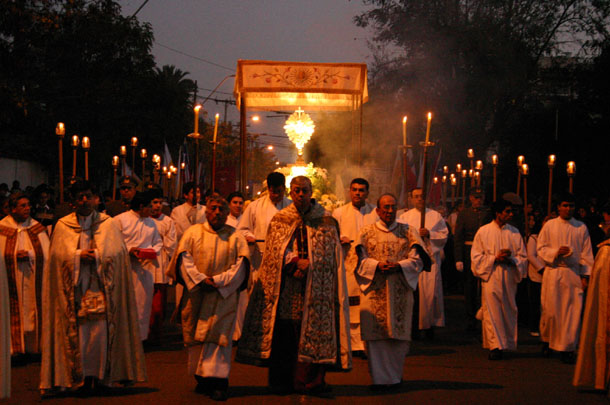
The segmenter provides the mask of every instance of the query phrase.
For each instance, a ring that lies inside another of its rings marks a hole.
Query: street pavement
[[[350,373],[327,373],[327,382],[333,386],[334,399],[309,397],[295,394],[284,396],[273,395],[266,389],[267,369],[232,363],[228,404],[300,404],[304,403],[379,404],[495,404],[607,404],[606,395],[595,392],[579,392],[571,384],[574,366],[561,363],[557,355],[542,359],[538,339],[531,337],[527,328],[519,326],[519,351],[510,354],[500,361],[488,361],[487,350],[482,349],[480,334],[464,333],[463,321],[462,296],[445,296],[447,327],[437,330],[433,341],[414,341],[405,362],[403,384],[396,392],[380,395],[369,390],[370,379],[366,360],[355,358]],[[213,402],[208,398],[194,392],[195,378],[186,374],[186,353],[181,344],[179,331],[169,326],[162,345],[146,349],[148,381],[128,388],[118,388],[102,397],[68,397],[41,399],[38,390],[40,365],[33,363],[12,369],[12,397],[1,404],[25,404],[165,404],[169,405]]]

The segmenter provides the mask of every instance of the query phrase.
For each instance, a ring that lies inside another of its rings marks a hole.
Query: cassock
[[[504,350],[516,350],[517,344],[517,320],[518,312],[515,298],[518,284],[527,274],[527,254],[523,240],[517,228],[509,224],[500,227],[495,220],[480,228],[475,235],[471,251],[471,268],[474,275],[481,279],[482,312],[483,316],[482,323],[483,347],[491,350],[495,349]],[[511,249],[510,264],[496,262],[496,256],[502,249]]]
[[[236,357],[236,361],[270,368],[270,384],[278,386],[294,383],[294,389],[307,390],[324,384],[323,372],[326,368],[344,370],[351,369],[351,350],[350,343],[348,297],[337,222],[315,201],[308,212],[302,218],[293,203],[276,214],[269,225],[265,251],[259,275],[253,286]],[[298,279],[289,274],[290,264],[297,251],[295,244],[306,250],[310,265],[305,278]],[[286,356],[278,356],[279,352]]]
[[[156,264],[153,275],[154,289],[154,293],[152,303],[150,326],[151,332],[160,333],[160,329],[165,317],[165,309],[167,298],[167,286],[171,280],[166,274],[171,260],[177,245],[175,222],[167,215],[162,213],[157,217],[151,217],[154,221],[163,243],[163,247],[158,261],[152,263]]]
[[[583,291],[581,276],[590,276],[593,259],[591,244],[587,228],[583,223],[573,218],[566,220],[559,217],[547,222],[540,231],[537,248],[538,256],[545,261],[546,267],[542,278],[540,333],[542,341],[549,343],[549,348],[556,351],[574,351],[577,347],[580,329],[583,300]],[[571,250],[571,255],[558,258],[557,251],[562,246],[568,246]]]
[[[186,202],[174,208],[171,213],[171,219],[175,221],[177,241],[179,241],[186,230],[192,225],[206,222],[205,211],[205,206],[197,203],[196,207]]]
[[[230,372],[233,328],[239,299],[239,290],[245,288],[248,279],[249,263],[249,250],[245,239],[232,227],[225,225],[216,232],[207,222],[190,227],[183,235],[169,268],[169,276],[180,281],[186,287],[180,305],[184,343],[188,350],[188,373],[205,378],[213,377],[227,379]],[[219,288],[208,287],[202,282],[210,277]]]
[[[148,338],[153,295],[154,291],[154,274],[160,266],[159,261],[163,247],[163,241],[156,227],[155,220],[149,217],[141,218],[134,210],[130,210],[121,214],[117,215],[114,219],[122,233],[124,242],[129,252],[133,248],[150,249],[154,250],[156,257],[151,259],[139,258],[130,255],[131,268],[133,272],[132,278],[137,307],[141,339],[144,340]]]
[[[401,383],[405,357],[408,353],[410,345],[413,302],[413,292],[417,286],[419,274],[424,268],[430,268],[430,259],[424,248],[424,243],[414,229],[406,224],[395,222],[388,227],[381,220],[373,224],[365,226],[362,230],[357,241],[357,249],[360,261],[356,271],[356,278],[360,286],[361,296],[360,316],[362,338],[365,342],[369,359],[369,369],[374,385],[388,385]],[[382,272],[377,269],[378,264],[385,261],[397,263],[402,267],[399,272]]]
[[[610,344],[610,329],[608,301],[610,289],[610,240],[607,240],[598,245],[599,249],[595,259],[588,288],[577,360],[573,382],[574,386],[585,389],[608,390],[610,378],[610,354],[607,349]]]
[[[441,256],[449,234],[444,218],[437,211],[426,208],[425,223],[425,227],[430,233],[430,237],[424,240],[427,250],[430,254],[432,261],[431,272],[421,272],[419,275],[418,287],[419,301],[419,329],[428,329],[434,326],[439,327],[445,326],[444,307],[441,268]],[[421,211],[414,208],[404,213],[399,217],[398,222],[402,222],[406,223],[415,230],[419,230],[421,222]]]
[[[10,323],[9,292],[5,266],[0,260],[0,399],[9,397],[11,389],[11,332]]]
[[[9,215],[0,221],[0,264],[6,271],[9,293],[11,340],[11,351],[13,355],[20,353],[39,353],[42,321],[41,310],[41,293],[44,267],[48,259],[49,241],[45,226],[30,217],[23,222],[19,224]],[[28,254],[28,259],[24,261],[17,260],[16,252],[24,249]]]
[[[355,278],[355,271],[358,261],[354,242],[358,237],[361,229],[364,225],[364,216],[375,210],[375,206],[366,202],[361,208],[355,207],[351,202],[338,208],[333,211],[333,216],[339,224],[340,238],[345,237],[349,238],[352,242],[348,244],[342,244],[344,255],[344,262],[349,298],[350,312],[351,344],[352,350],[364,350],[364,345],[361,339],[360,324],[360,290]]]
[[[81,217],[74,213],[68,215],[57,222],[52,238],[49,254],[49,264],[45,270],[43,284],[43,324],[41,378],[40,389],[44,392],[76,388],[83,384],[84,377],[98,377],[105,386],[115,382],[125,383],[146,381],[145,360],[139,333],[135,299],[128,253],[118,226],[109,216],[94,211],[87,217]],[[95,249],[96,263],[85,264],[80,257],[82,249]]]

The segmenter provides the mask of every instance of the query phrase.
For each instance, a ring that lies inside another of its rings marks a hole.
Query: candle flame
[[[59,122],[56,127],[56,135],[63,136],[65,133],[65,127],[63,122]]]
[[[82,138],[82,144],[81,142],[83,149],[85,149],[86,150],[90,148],[90,141],[89,137],[86,136]]]
[[[462,178],[466,178],[468,176],[468,172],[465,168],[463,171],[462,169]]]
[[[480,171],[481,170],[483,169],[483,162],[481,160],[478,160],[477,159],[476,164],[475,168]]]
[[[556,156],[554,154],[550,154],[552,155],[549,155],[547,163],[550,168],[554,167],[556,160]]]
[[[474,150],[472,149],[468,149],[467,152],[467,157],[471,159],[474,158]]]
[[[405,115],[402,120],[403,124],[406,123],[407,123],[407,116]]]
[[[492,163],[493,165],[497,165],[498,163],[498,156],[499,155],[496,154],[492,155]]]
[[[450,171],[449,170],[448,166],[443,166],[443,173],[446,174]]]
[[[79,139],[78,135],[73,135],[72,140],[72,146],[77,147],[79,144]]]
[[[522,174],[524,175],[528,175],[529,173],[529,169],[528,164],[524,164],[526,163],[522,164],[521,168],[522,170]]]
[[[142,159],[148,158],[147,157],[147,150],[145,149],[141,149],[140,155]]]
[[[131,140],[131,146],[135,147],[136,145],[137,147],[138,142],[138,138],[136,137],[132,137]]]
[[[432,118],[432,114],[433,113],[429,112],[428,111],[427,116],[428,121],[430,121]]]
[[[194,110],[197,114],[199,112],[202,107],[201,105],[197,104],[198,105],[195,105]]]
[[[520,166],[524,163],[524,159],[525,159],[523,155],[519,155],[521,156],[518,156],[517,161],[518,166]]]
[[[576,166],[574,161],[569,161],[567,164],[567,171],[568,175],[574,175],[576,170]]]
[[[125,156],[127,152],[126,151],[126,146],[122,145],[120,147],[120,154],[121,156]]]
[[[114,157],[113,155],[112,162],[112,166],[116,168],[117,166],[118,168],[119,161],[119,157],[115,155]]]

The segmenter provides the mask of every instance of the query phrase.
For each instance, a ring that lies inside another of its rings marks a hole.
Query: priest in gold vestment
[[[401,384],[404,360],[410,348],[413,305],[413,292],[417,286],[419,274],[423,269],[430,270],[431,262],[423,241],[415,229],[406,224],[396,222],[396,197],[391,194],[384,194],[379,198],[376,211],[379,217],[378,221],[363,228],[356,243],[359,261],[356,271],[356,279],[360,285],[361,295],[360,315],[362,339],[366,344],[370,372],[373,384],[370,388],[375,391],[384,391],[398,388]]]
[[[238,349],[236,360],[245,363],[269,367],[269,384],[273,391],[280,393],[299,392],[310,395],[331,396],[330,388],[325,382],[325,370],[349,370],[351,366],[349,311],[347,290],[337,223],[318,203],[311,199],[312,191],[311,181],[307,177],[299,176],[292,179],[290,195],[293,203],[276,214],[269,225],[266,240],[266,247],[258,277],[254,284]]]

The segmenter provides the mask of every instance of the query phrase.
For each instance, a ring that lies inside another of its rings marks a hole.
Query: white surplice
[[[174,222],[176,227],[176,233],[177,241],[179,241],[186,230],[192,225],[206,222],[205,211],[207,207],[198,203],[196,207],[186,202],[174,208],[171,213],[171,218]]]
[[[532,282],[541,283],[542,281],[542,272],[545,268],[545,264],[543,260],[538,256],[537,251],[537,246],[538,234],[532,234],[528,239],[527,245],[528,265],[528,277]]]
[[[566,220],[559,217],[546,222],[539,234],[537,250],[538,256],[544,260],[546,264],[542,280],[540,333],[542,341],[549,343],[550,349],[558,351],[576,351],[580,331],[583,300],[583,289],[580,276],[589,276],[594,260],[588,230],[583,223],[573,218]],[[568,246],[572,252],[567,256],[559,257],[557,253],[560,246]]]
[[[425,228],[430,232],[430,238],[423,238],[432,260],[431,272],[421,272],[419,276],[418,288],[419,294],[419,329],[428,329],[434,326],[439,327],[445,326],[444,307],[441,268],[441,255],[448,238],[448,230],[446,223],[441,214],[434,210],[426,208],[425,223]],[[402,214],[397,221],[406,223],[417,230],[420,228],[421,220],[421,211],[414,208]]]
[[[350,299],[350,323],[351,345],[353,351],[364,350],[364,345],[361,339],[360,322],[360,313],[359,298],[360,290],[354,272],[357,265],[357,258],[354,241],[358,238],[360,231],[364,225],[364,216],[375,210],[375,205],[366,203],[361,207],[357,209],[351,202],[334,210],[332,216],[338,221],[340,232],[340,238],[347,237],[351,242],[348,244],[342,244],[343,250],[345,257],[344,262],[348,292]]]
[[[169,277],[165,274],[172,257],[177,246],[176,228],[175,223],[171,218],[163,214],[162,214],[157,218],[151,217],[155,222],[158,231],[163,241],[163,248],[160,256],[154,271],[153,278],[155,284],[169,284]]]
[[[228,225],[233,227],[237,229],[238,224],[241,217],[241,215],[238,217],[236,217],[231,214],[229,214],[226,221],[226,225]]]
[[[510,224],[506,224],[501,228],[495,220],[481,227],[475,235],[471,252],[471,267],[473,274],[481,279],[483,320],[482,324],[483,348],[506,350],[516,350],[517,344],[517,320],[518,312],[515,297],[518,283],[526,276],[527,254],[523,240],[518,230]],[[496,256],[501,249],[511,249],[510,263],[502,263],[496,262]]]
[[[159,265],[159,260],[163,247],[163,241],[156,227],[155,221],[151,218],[142,218],[134,210],[130,210],[121,214],[117,215],[114,219],[122,233],[128,252],[133,248],[146,248],[154,250],[157,257],[154,259],[140,259],[130,255],[130,261],[133,273],[133,282],[137,308],[141,339],[144,340],[148,337],[153,295],[154,291],[154,274]]]
[[[259,241],[250,249],[250,254],[253,276],[260,266],[265,247],[265,240],[269,224],[274,215],[284,208],[290,205],[293,202],[285,197],[277,204],[274,204],[267,195],[252,202],[247,206],[238,223],[237,229],[245,237],[252,237]]]
[[[226,346],[222,346],[215,343],[204,343],[201,345],[194,345],[188,346],[188,373],[204,377],[228,378],[230,372],[231,362],[232,343],[230,340]],[[247,274],[247,267],[243,257],[239,257],[235,264],[226,271],[211,277],[214,282],[218,287],[218,291],[224,299],[235,292],[243,282]],[[181,264],[180,271],[186,287],[191,294],[201,288],[201,284],[208,276],[199,271],[196,266],[192,256],[187,252],[181,254]],[[208,249],[213,249],[213,246],[209,246]],[[229,334],[233,336],[233,331]]]

